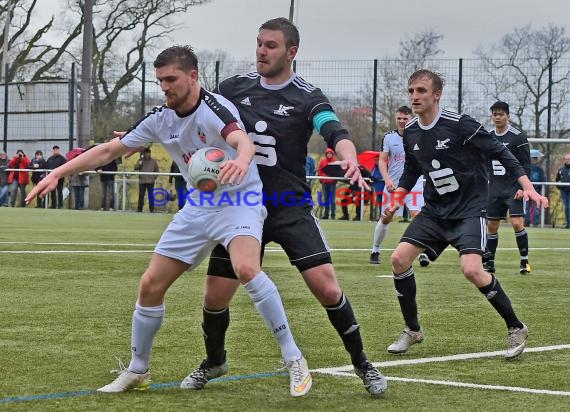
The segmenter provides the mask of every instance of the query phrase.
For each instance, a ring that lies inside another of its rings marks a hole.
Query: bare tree
[[[548,101],[548,90],[552,87],[552,117],[559,128],[563,125],[558,116],[567,103],[570,81],[570,68],[566,67],[552,72],[552,84],[549,84],[549,74],[551,66],[556,69],[561,60],[568,57],[570,50],[570,38],[566,35],[564,27],[551,25],[535,31],[528,25],[515,29],[503,37],[498,44],[486,50],[479,48],[476,52],[483,65],[484,79],[480,84],[491,99],[508,101],[513,109],[511,117],[516,125],[526,130],[531,137],[544,137],[546,126],[546,114],[549,108]],[[569,128],[560,128],[557,133],[561,137],[570,132]]]

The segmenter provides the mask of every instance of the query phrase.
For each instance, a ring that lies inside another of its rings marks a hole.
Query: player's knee
[[[400,273],[406,270],[410,267],[412,263],[412,259],[406,254],[397,248],[395,249],[391,256],[391,262],[394,273]]]
[[[151,302],[162,301],[163,298],[166,291],[166,288],[161,282],[154,278],[145,274],[141,279],[139,289],[139,301],[147,303]]]
[[[244,259],[240,259],[240,260],[234,263],[234,270],[239,279],[243,283],[247,282],[253,279],[260,271],[259,264],[251,260]]]
[[[482,269],[477,266],[471,265],[466,265],[462,266],[462,271],[466,279],[467,279],[472,283],[477,284],[478,280],[481,275],[481,270]]]

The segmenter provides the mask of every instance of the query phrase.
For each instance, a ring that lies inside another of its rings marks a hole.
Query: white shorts
[[[424,205],[423,190],[423,180],[421,177],[416,184],[412,189],[405,197],[403,202],[410,211],[414,211],[419,212]],[[401,205],[401,196],[400,198],[393,196],[393,192],[389,192],[385,189],[383,190],[381,202],[382,212],[388,207],[397,202]],[[405,208],[401,207],[396,211],[395,216],[402,216]]]
[[[228,206],[220,209],[206,210],[193,206],[187,202],[183,208],[175,214],[171,222],[163,233],[154,250],[158,254],[182,261],[195,267],[201,263],[210,253],[214,247],[220,244],[227,248],[231,240],[237,236],[252,236],[261,244],[263,224],[268,212],[263,205],[242,207],[238,206]]]

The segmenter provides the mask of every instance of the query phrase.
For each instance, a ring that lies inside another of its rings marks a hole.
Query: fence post
[[[377,129],[377,98],[378,76],[378,59],[374,59],[373,87],[372,114],[372,142],[371,146],[373,151],[376,150],[375,145],[376,141]]]
[[[215,84],[216,88],[217,88],[219,84],[220,74],[220,62],[218,59],[215,64]]]
[[[71,76],[68,89],[68,141],[69,151],[73,150],[74,130],[74,126],[75,104],[75,87],[76,83],[75,74],[75,61],[71,65]]]
[[[142,67],[142,75],[141,73],[142,78],[141,95],[141,99],[140,114],[141,118],[145,116],[146,96],[146,64],[143,60]]]
[[[8,79],[5,75],[4,86],[4,99],[3,134],[3,151],[7,153],[7,145],[8,129],[7,131],[8,125]],[[9,66],[7,62],[4,69],[7,74]],[[6,51],[3,52],[6,53]]]
[[[548,72],[548,92],[547,125],[547,132],[546,136],[549,140],[551,137],[551,126],[552,104],[552,98],[553,76],[553,59],[549,57]],[[549,143],[547,146],[546,173],[546,181],[550,181],[551,154],[551,146]]]
[[[458,78],[458,113],[462,113],[462,90],[463,70],[463,60],[461,57],[459,60],[459,66],[458,71],[459,69]]]
[[[127,186],[126,175],[127,177],[126,173],[123,173],[122,176],[122,210],[125,211],[126,209],[126,201],[127,191],[126,184]]]

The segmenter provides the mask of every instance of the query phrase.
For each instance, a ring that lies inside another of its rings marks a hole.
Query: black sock
[[[528,236],[527,232],[525,228],[524,228],[520,231],[515,233],[516,240],[519,251],[521,258],[522,259],[528,261]]]
[[[350,355],[352,364],[358,366],[368,359],[363,350],[363,345],[357,321],[350,303],[343,293],[340,300],[336,305],[324,306],[330,321],[343,341],[346,350]]]
[[[203,321],[202,326],[208,362],[214,365],[222,365],[226,360],[226,351],[224,350],[225,342],[225,335],[229,326],[230,318],[229,308],[226,308],[220,311],[212,311],[204,307],[203,310]]]
[[[394,282],[402,314],[406,324],[412,331],[419,331],[420,327],[418,317],[418,313],[416,301],[416,285],[413,267],[400,274],[394,274]]]
[[[502,288],[499,282],[492,274],[492,280],[489,285],[479,288],[479,291],[486,296],[488,300],[495,309],[505,321],[508,328],[517,327],[522,328],[522,324],[515,314],[514,310],[508,297]]]
[[[499,240],[499,234],[497,233],[495,234],[489,234],[487,238],[486,253],[487,251],[490,255],[490,259],[486,259],[489,260],[494,260]],[[485,258],[487,257],[486,255]]]

